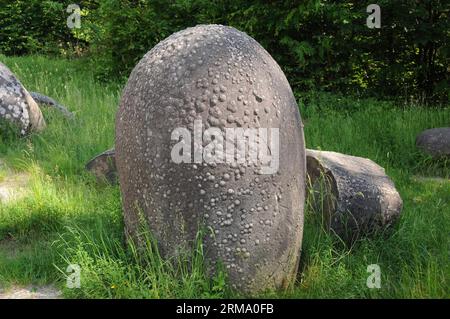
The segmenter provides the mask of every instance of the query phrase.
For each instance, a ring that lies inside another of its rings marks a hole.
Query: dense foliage
[[[53,52],[56,47],[83,48],[89,45],[89,57],[100,76],[107,78],[127,75],[139,59],[158,42],[174,32],[201,23],[219,23],[233,26],[248,33],[262,44],[281,65],[296,92],[316,89],[380,97],[393,96],[421,102],[447,102],[449,98],[450,24],[449,18],[450,2],[443,0],[402,0],[398,1],[380,0],[375,1],[381,8],[381,29],[369,29],[366,24],[368,2],[352,0],[280,0],[276,1],[258,0],[104,0],[78,1],[82,9],[81,29],[67,29],[65,7],[69,1],[15,1],[7,0],[0,10],[0,52],[7,54],[25,54],[38,51]]]
[[[0,0],[0,52],[7,55],[22,55],[32,53],[60,54],[69,47],[73,47],[77,42],[70,29],[66,27],[66,21],[67,17],[65,13],[66,8],[71,0],[63,1],[15,0]]]

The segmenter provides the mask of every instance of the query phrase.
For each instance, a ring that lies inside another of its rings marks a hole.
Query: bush
[[[52,1],[48,0],[0,0],[0,53],[7,55],[22,55],[35,53],[52,54],[50,55],[62,54],[66,54],[86,45],[86,42],[77,38],[74,33],[67,25],[67,19],[70,14],[66,12],[67,6],[75,1],[71,0]],[[90,1],[78,1],[82,6],[89,7],[94,7],[96,2]]]
[[[366,25],[366,4],[359,1],[339,1],[311,0],[304,1],[228,0],[207,1],[203,0],[156,0],[150,1],[104,0],[97,11],[97,26],[104,28],[92,44],[97,67],[101,68],[100,73],[106,76],[117,75],[127,76],[138,60],[157,43],[172,33],[190,26],[205,23],[219,23],[234,26],[252,36],[268,50],[286,72],[291,84],[296,91],[314,90],[318,89],[346,93],[361,94],[378,97],[401,96],[407,99],[415,98],[423,102],[427,100],[446,102],[449,97],[448,87],[449,35],[448,4],[438,0],[421,2],[411,1],[396,2],[381,0],[377,2],[382,9],[382,29],[369,29]]]
[[[138,60],[157,43],[176,31],[199,24],[218,23],[233,26],[249,34],[262,44],[282,67],[295,91],[320,90],[377,97],[400,97],[408,102],[415,101],[422,103],[429,101],[445,104],[450,98],[448,65],[450,61],[450,21],[448,17],[450,4],[443,0],[414,1],[410,0],[398,1],[380,0],[376,3],[381,6],[381,29],[371,29],[366,26],[367,12],[367,3],[354,0],[187,0],[103,0],[79,1],[82,9],[82,20],[81,29],[67,29],[66,22],[67,14],[64,9],[70,1],[20,1],[7,2],[0,11],[0,52],[7,54],[27,54],[31,52],[54,52],[66,47],[90,45],[90,59],[99,76],[105,79],[127,77]]]
[[[118,0],[104,0],[95,14],[94,22],[84,26],[88,29],[96,28],[96,36],[91,45],[91,57],[94,62],[93,66],[97,68],[97,74],[104,78],[120,76],[127,77],[131,70],[147,51],[159,42],[173,33],[187,27],[202,23],[211,23],[210,15],[216,3],[204,0],[192,1],[169,1],[164,0],[142,1]]]

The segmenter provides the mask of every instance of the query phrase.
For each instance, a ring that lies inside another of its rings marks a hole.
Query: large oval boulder
[[[18,126],[22,135],[24,135],[32,131],[40,131],[45,128],[45,122],[42,114],[40,108],[20,82],[10,70],[5,65],[0,62],[0,121],[6,121],[14,124]]]
[[[434,157],[450,157],[450,127],[443,127],[439,128],[435,128],[426,130],[419,134],[416,139],[416,146],[426,153]]]
[[[273,58],[253,39],[234,28],[217,25],[202,25],[175,33],[157,45],[145,55],[132,72],[124,90],[116,120],[116,162],[122,194],[127,235],[136,238],[140,225],[140,217],[144,217],[158,243],[161,254],[165,257],[176,257],[180,251],[191,248],[199,229],[206,232],[203,240],[207,266],[213,273],[219,266],[225,269],[232,287],[246,294],[254,294],[266,289],[286,287],[296,275],[302,238],[305,174],[306,168],[303,129],[297,105],[287,79]]]
[[[350,242],[358,238],[362,235],[366,235],[389,226],[398,218],[402,210],[403,202],[391,179],[387,176],[384,169],[369,159],[333,152],[311,150],[307,149],[307,166],[310,190],[313,206],[317,212],[323,215],[323,219],[327,227],[343,239]]]

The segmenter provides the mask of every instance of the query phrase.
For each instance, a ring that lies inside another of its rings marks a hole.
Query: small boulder
[[[402,200],[392,181],[385,173],[384,169],[369,159],[342,154],[334,152],[325,151],[307,150],[307,169],[313,196],[312,195],[313,205],[316,211],[322,212],[327,228],[346,241],[352,241],[360,236],[388,226],[400,215],[403,205]]]
[[[118,179],[115,158],[115,149],[110,149],[96,156],[92,159],[86,164],[86,169],[96,176],[97,180],[101,182],[106,181],[111,184],[117,184]]]
[[[450,127],[444,127],[440,128],[435,128],[426,130],[419,134],[416,139],[416,146],[424,152],[434,157],[450,157]]]
[[[20,129],[20,133],[24,135],[32,131],[40,131],[44,129],[46,125],[43,116],[39,107],[28,92],[16,77],[5,65],[0,62],[0,120],[5,120],[11,123],[18,125]]]

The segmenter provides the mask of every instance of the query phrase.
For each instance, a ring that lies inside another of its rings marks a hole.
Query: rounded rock
[[[442,127],[440,128],[435,128],[426,130],[420,133],[416,138],[416,146],[424,152],[434,157],[445,157],[450,158],[450,127]]]
[[[303,127],[295,98],[284,74],[272,57],[251,37],[233,28],[219,25],[201,25],[175,33],[158,44],[142,58],[132,72],[124,90],[116,120],[116,163],[120,182],[127,236],[134,239],[138,236],[141,216],[145,217],[147,224],[158,243],[161,255],[168,258],[178,255],[180,249],[192,247],[200,225],[205,229],[214,229],[214,236],[204,236],[205,261],[209,270],[214,274],[217,264],[235,264],[226,270],[230,286],[250,295],[269,289],[284,288],[294,281],[298,266],[303,228],[304,191],[306,167]],[[225,134],[228,129],[265,129],[270,140],[275,139],[273,131],[278,132],[278,143],[258,144],[258,148],[271,155],[269,163],[256,162],[234,163],[221,162],[207,165],[203,156],[201,166],[195,159],[195,150],[192,146],[190,161],[173,161],[173,148],[182,141],[171,137],[176,128],[186,128],[194,141],[196,125],[189,129],[189,124],[203,124],[198,133],[202,135],[209,126]],[[278,213],[275,218],[271,209],[255,214],[246,214],[245,222],[254,226],[251,232],[241,233],[241,218],[230,218],[218,213],[235,211],[237,216],[256,207],[274,207]],[[203,105],[192,118],[188,118],[183,106],[178,108],[176,101],[202,101]],[[249,185],[258,175],[270,197],[264,195]],[[196,177],[206,178],[208,173],[218,177],[220,187],[213,183],[204,183],[199,187]],[[173,192],[165,197],[166,191],[176,187],[184,192],[192,205],[180,200],[179,192]],[[276,112],[254,114],[254,110],[269,107],[276,102]],[[219,108],[221,112],[213,123],[208,123],[211,108]],[[226,121],[230,114],[238,120],[248,117],[249,121]],[[209,203],[211,198],[218,198],[213,208],[204,204]],[[192,68],[187,67],[201,58],[202,64]],[[236,168],[240,170],[239,178],[231,178]],[[270,218],[272,223],[261,226],[259,222]],[[252,92],[264,92],[264,97],[254,96]],[[267,233],[273,239],[262,244]],[[234,101],[253,101],[245,105]],[[227,239],[229,234],[238,234],[231,240]],[[244,249],[248,254],[238,253],[238,248]],[[174,111],[167,113],[167,106],[172,106]],[[221,93],[213,93],[216,85]],[[205,94],[205,86],[212,88]],[[250,190],[246,195],[240,189]]]

